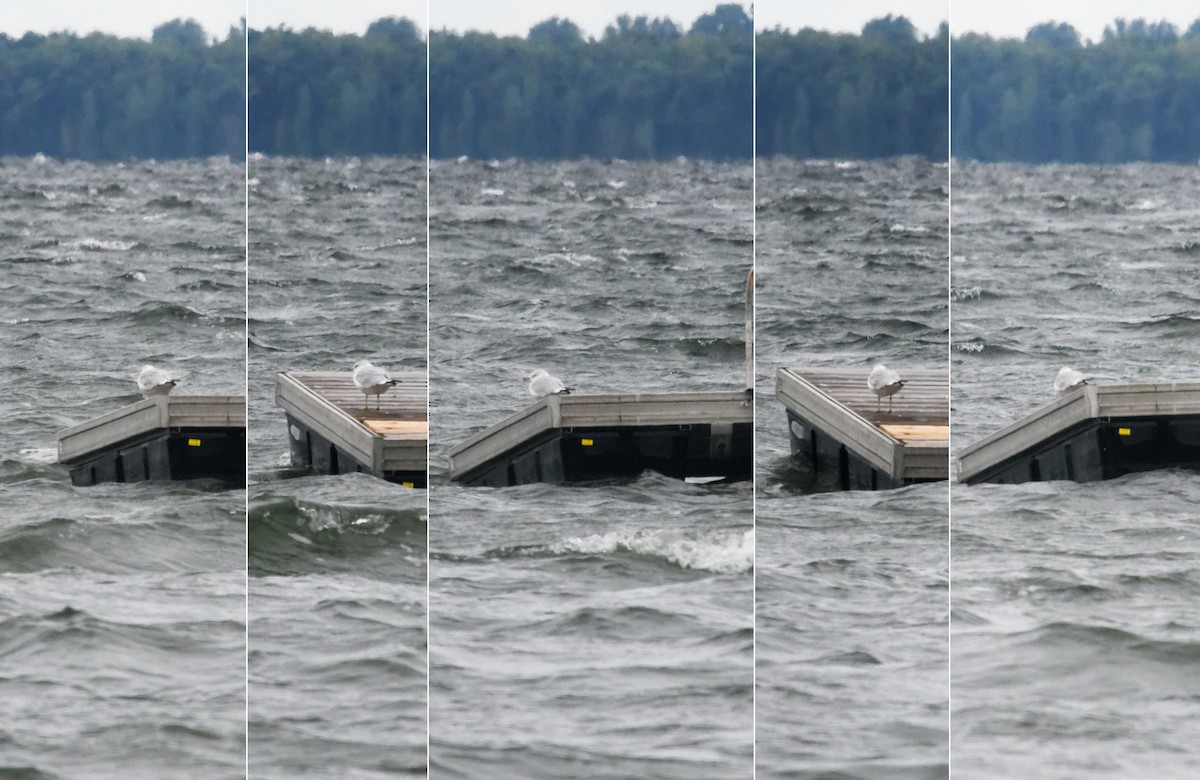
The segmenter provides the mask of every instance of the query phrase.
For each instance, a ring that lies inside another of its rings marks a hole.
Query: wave
[[[398,553],[410,559],[414,567],[423,568],[425,557],[426,522],[424,508],[393,508],[326,503],[293,497],[273,497],[250,505],[248,520],[249,527],[248,540],[252,571],[259,573],[298,573],[319,566],[316,558],[354,560],[377,555]]]
[[[250,347],[258,348],[264,350],[277,352],[286,350],[282,347],[275,346],[264,340],[253,332],[250,332],[247,340]]]
[[[60,780],[60,776],[28,765],[22,766],[10,765],[0,766],[0,775],[6,780]]]
[[[237,244],[225,244],[207,243],[191,240],[184,240],[171,243],[168,247],[173,250],[202,252],[212,254],[235,255],[240,259],[245,248]]]
[[[746,349],[745,342],[742,338],[728,337],[724,338],[716,337],[703,338],[697,337],[677,339],[674,343],[675,350],[684,355],[697,358],[706,358],[718,360],[736,360],[744,358]]]
[[[53,514],[50,508],[42,519],[19,521],[0,530],[0,571],[31,572],[71,568],[108,573],[155,570],[210,571],[230,554],[230,537],[224,524],[230,520],[240,523],[240,501],[236,498],[211,499],[213,490],[227,491],[227,486],[215,481],[196,480],[172,486],[169,500],[161,494],[169,489],[158,483],[113,486],[128,500],[128,506],[115,510],[107,501],[115,494],[102,487],[90,489],[97,503],[73,507],[78,514]],[[46,487],[51,491],[65,482],[65,475]],[[40,487],[28,482],[23,490],[27,495]]]
[[[716,573],[733,573],[751,571],[754,561],[754,537],[752,531],[719,531],[699,532],[688,530],[633,530],[627,529],[585,536],[571,537],[547,546],[546,551],[558,555],[576,554],[591,555],[607,555],[624,552],[647,558],[663,560],[681,568],[708,571]]]
[[[999,297],[990,292],[986,292],[979,286],[969,286],[951,285],[950,291],[953,298],[956,302],[984,299],[985,295],[988,299]]]
[[[0,459],[0,484],[13,484],[41,478],[48,478],[57,481],[64,479],[65,469],[57,464],[57,450],[53,448],[28,448],[19,451],[15,457]]]
[[[536,623],[525,626],[525,630],[531,630],[547,635],[586,636],[591,641],[601,637],[611,637],[620,639],[650,631],[665,633],[672,624],[688,623],[688,619],[679,613],[638,605],[624,605],[614,607],[584,606]]]
[[[24,654],[73,653],[83,648],[105,647],[109,652],[121,649],[132,654],[141,654],[146,651],[170,654],[193,650],[197,639],[196,633],[201,632],[210,639],[215,635],[223,633],[232,638],[244,634],[245,624],[238,620],[218,619],[146,623],[142,622],[123,622],[104,619],[67,604],[57,611],[43,615],[19,615],[0,622],[0,654],[7,658]]]
[[[0,568],[9,572],[38,570],[68,563],[63,541],[79,533],[79,524],[70,518],[56,517],[41,521],[12,526],[0,532]]]
[[[227,283],[211,279],[201,279],[177,285],[176,289],[183,292],[213,292],[217,293],[228,292],[243,292],[244,287],[234,284]]]
[[[171,209],[188,209],[197,207],[199,205],[197,201],[175,195],[170,195],[149,200],[144,206],[149,207]]]
[[[1015,356],[1026,357],[1027,353],[1018,347],[991,343],[982,338],[969,338],[971,339],[956,340],[952,345],[953,349],[959,352],[971,354],[977,354],[992,359],[1007,359]]]
[[[137,241],[106,240],[87,237],[82,239],[71,241],[61,244],[62,248],[66,249],[96,251],[125,252],[139,245]]]
[[[1052,212],[1061,211],[1108,214],[1120,214],[1126,211],[1126,206],[1114,199],[1104,198],[1090,198],[1086,196],[1053,194],[1044,196],[1045,209]]]
[[[138,322],[151,323],[185,320],[200,320],[205,316],[198,311],[189,307],[176,304],[165,304],[153,302],[146,302],[132,315],[134,320]]]
[[[1130,323],[1122,323],[1120,327],[1125,330],[1144,331],[1149,331],[1172,337],[1189,338],[1200,336],[1200,316],[1186,313],[1180,313],[1161,316]]]
[[[1200,642],[1151,638],[1128,630],[1109,626],[1063,622],[1053,622],[1024,633],[1027,642],[1036,645],[1086,647],[1102,651],[1115,663],[1123,658],[1181,666],[1195,666],[1200,668]]]
[[[788,214],[805,219],[814,219],[846,212],[850,209],[841,201],[831,198],[792,192],[776,198],[761,197],[756,204],[755,210],[759,212],[776,212]]]
[[[187,306],[147,301],[130,316],[133,321],[140,324],[151,324],[206,321],[221,326],[241,331],[246,325],[243,317],[205,313]],[[123,312],[119,318],[124,319]]]

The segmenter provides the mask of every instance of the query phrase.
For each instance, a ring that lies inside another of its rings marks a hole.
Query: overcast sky
[[[96,31],[100,31],[125,37],[149,38],[153,29],[165,22],[177,18],[193,18],[202,25],[210,37],[224,38],[230,27],[237,27],[245,13],[247,0],[100,0],[6,0],[0,12],[0,31],[15,37],[31,31],[43,34],[68,30],[81,35]]]
[[[231,26],[238,26],[245,15],[250,26],[260,28],[284,25],[297,29],[311,26],[343,33],[363,33],[371,21],[388,16],[406,16],[426,30],[426,0],[167,0],[3,0],[0,10],[0,31],[16,37],[30,31],[45,33],[69,30],[81,35],[98,30],[126,37],[149,38],[153,29],[163,23],[176,18],[195,18],[211,36],[223,38]]]
[[[996,37],[1023,37],[1028,28],[1045,21],[1067,22],[1076,28],[1085,39],[1099,40],[1105,28],[1118,18],[1134,19],[1143,18],[1153,21],[1165,20],[1173,23],[1183,32],[1200,16],[1200,4],[1193,0],[1056,0],[971,0],[952,4],[951,30],[957,35],[964,31],[985,32]]]
[[[283,25],[295,29],[310,27],[341,33],[363,34],[371,22],[389,16],[404,17],[414,21],[423,32],[429,28],[426,22],[427,6],[426,0],[245,0],[249,5],[248,17],[250,26],[259,29]],[[435,5],[448,0],[429,0]]]
[[[620,14],[666,16],[687,27],[721,0],[593,0],[586,4],[561,0],[430,0],[432,18],[426,21],[427,0],[161,0],[8,0],[0,13],[0,31],[16,37],[30,30],[43,33],[68,29],[80,34],[98,30],[125,36],[148,37],[155,26],[177,17],[197,19],[211,35],[221,37],[246,14],[252,27],[288,26],[299,30],[311,26],[338,32],[363,33],[370,22],[383,16],[407,16],[423,29],[482,30],[523,36],[534,23],[553,16],[567,17],[582,27],[587,35],[598,36]],[[907,16],[923,34],[931,34],[948,16],[955,34],[970,31],[1005,37],[1022,37],[1029,26],[1046,21],[1065,21],[1075,26],[1086,38],[1096,40],[1116,17],[1165,19],[1185,30],[1200,14],[1197,0],[914,0],[756,0],[756,23],[760,29],[781,26],[791,29],[805,27],[857,33],[866,21],[889,13]]]
[[[566,0],[523,0],[517,3],[510,0],[432,0],[430,13],[431,29],[465,31],[469,29],[483,30],[506,35],[525,35],[530,27],[540,21],[556,16],[569,19],[582,28],[586,35],[597,37],[623,13],[632,16],[667,17],[687,28],[701,15],[710,12],[724,0],[593,0],[583,3]],[[787,4],[797,4],[805,0],[787,0]],[[744,2],[743,7],[749,9],[749,2]]]

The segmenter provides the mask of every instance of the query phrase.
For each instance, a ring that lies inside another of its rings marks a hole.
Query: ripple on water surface
[[[255,778],[291,778],[311,774],[314,767],[338,767],[343,776],[363,779],[426,773],[426,549],[425,494],[365,475],[315,476],[290,467],[288,427],[282,410],[274,404],[273,385],[276,372],[287,370],[345,370],[364,357],[394,371],[425,368],[425,165],[423,159],[383,158],[313,160],[266,158],[252,160],[249,305],[250,632],[250,769]]]
[[[1193,777],[1200,771],[1194,738],[1199,692],[1200,633],[1195,607],[1200,567],[1200,476],[1191,471],[1162,471],[1091,484],[1053,482],[1011,486],[956,487],[953,494],[953,741],[955,769],[971,776],[1109,777]],[[955,304],[953,358],[956,449],[1054,400],[1051,382],[1062,364],[1113,380],[1200,379],[1200,287],[1196,286],[1193,249],[1200,232],[1200,170],[1191,165],[1039,166],[963,164],[955,169],[955,243],[953,267],[955,288],[980,291]]]
[[[6,716],[1,737],[5,776],[36,777],[156,778],[165,776],[244,777],[245,744],[245,493],[202,481],[73,488],[66,469],[55,464],[55,432],[139,399],[132,380],[142,362],[160,363],[188,371],[185,387],[192,393],[239,393],[244,385],[244,167],[222,158],[200,161],[107,165],[7,158],[0,161],[0,304],[6,370],[0,373],[0,613],[0,693]]]
[[[532,485],[501,489],[467,489],[436,478],[431,488],[431,770],[435,776],[749,778],[752,767],[752,495],[749,483],[698,487],[648,473],[635,480],[583,486]],[[737,388],[742,376],[743,285],[751,264],[752,172],[748,164],[725,165],[678,160],[670,163],[436,163],[431,181],[431,450],[435,475],[444,473],[450,447],[530,402],[520,376],[542,366],[584,393]]]

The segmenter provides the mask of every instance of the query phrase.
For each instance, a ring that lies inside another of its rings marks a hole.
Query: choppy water
[[[906,367],[937,368],[946,364],[947,168],[908,158],[881,162],[805,162],[782,158],[757,162],[757,471],[757,777],[934,778],[947,776],[947,580],[947,487],[941,482],[890,491],[805,494],[806,478],[789,453],[785,409],[774,397],[775,371],[784,366],[862,367],[882,361],[904,374]]]
[[[544,366],[585,392],[737,388],[742,375],[742,283],[751,261],[750,167],[701,163],[434,163],[432,191],[432,490],[427,495],[365,476],[315,477],[289,468],[283,413],[272,403],[276,370],[342,368],[363,356],[397,370],[425,367],[425,170],[423,160],[255,160],[251,162],[250,289],[249,749],[251,777],[316,777],[335,764],[346,777],[473,777],[749,777],[756,738],[758,777],[942,778],[959,777],[1191,777],[1200,772],[1194,741],[1200,706],[1200,475],[1170,470],[1093,484],[1055,483],[812,494],[788,453],[783,408],[773,398],[774,370],[786,365],[941,366],[946,359],[947,168],[909,159],[867,163],[758,162],[757,532],[750,483],[698,487],[655,475],[597,485],[464,489],[444,477],[450,447],[529,402],[520,375]],[[246,493],[203,482],[74,488],[54,458],[55,431],[136,399],[131,376],[144,361],[186,369],[186,392],[239,393],[245,380],[243,167],[223,160],[107,165],[4,159],[0,188],[0,503],[0,774],[24,777],[244,777],[247,752]],[[1052,399],[1050,383],[1060,364],[1125,380],[1200,377],[1200,168],[1161,166],[1020,166],[961,164],[954,169],[952,393],[956,449]],[[430,744],[426,757],[426,602],[429,598]]]
[[[430,757],[432,777],[749,778],[752,767],[752,484],[704,487],[647,474],[630,483],[577,486],[534,485],[502,489],[462,488],[436,476],[430,491]],[[642,391],[737,388],[742,376],[743,284],[752,260],[751,166],[678,161],[667,163],[471,163],[436,162],[431,179],[431,459],[435,474],[444,474],[449,448],[530,402],[520,376],[536,366],[546,368],[583,392]]]
[[[333,766],[340,777],[363,778],[426,774],[426,491],[406,489],[366,475],[307,476],[290,468],[285,417],[273,400],[274,373],[285,370],[344,370],[363,357],[394,370],[424,370],[426,355],[425,163],[420,159],[382,158],[317,161],[266,158],[251,160],[249,424],[250,428],[249,603],[249,700],[250,774],[256,778],[328,777]]]
[[[1195,725],[1200,714],[1200,589],[1200,474],[1158,471],[1090,485],[1059,482],[1012,486],[956,487],[953,493],[953,760],[956,777],[1195,777],[1200,771]],[[1029,166],[964,164],[953,170],[954,438],[958,448],[1054,399],[1052,380],[1061,364],[1120,380],[1200,379],[1200,168],[1193,166]]]
[[[0,164],[0,540],[0,775],[39,778],[243,777],[245,755],[245,493],[202,482],[71,487],[66,468],[54,464],[56,431],[139,399],[133,379],[141,363],[151,362],[190,372],[178,392],[240,394],[244,385],[244,167],[226,160],[105,165],[6,158]]]

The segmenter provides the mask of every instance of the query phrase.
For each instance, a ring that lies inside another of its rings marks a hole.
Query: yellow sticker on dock
[[[581,440],[581,445],[585,447],[589,447],[593,446],[593,440],[585,438]]]
[[[1118,429],[1118,436],[1131,436],[1131,429],[1129,428],[1123,427]]]
[[[187,443],[189,447],[201,447],[201,439],[192,439],[188,439]]]
[[[414,488],[414,484],[415,483],[406,481],[401,483],[403,487],[408,488]]]

